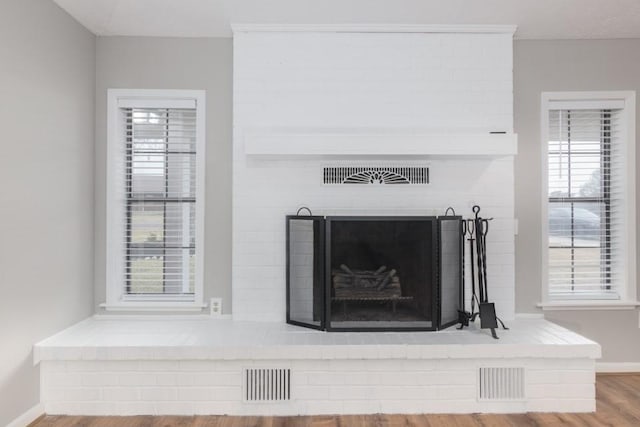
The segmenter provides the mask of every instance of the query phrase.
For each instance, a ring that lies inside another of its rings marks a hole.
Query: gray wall
[[[93,198],[95,54],[95,37],[50,1],[36,0],[3,0],[0,5],[0,142],[2,149],[0,156],[0,319],[0,425],[5,425],[39,402],[39,371],[32,363],[32,344],[92,314],[93,288]]]
[[[206,176],[204,288],[205,302],[211,297],[223,297],[223,312],[230,313],[231,303],[231,200],[232,68],[232,40],[223,38],[193,39],[181,38],[99,37],[97,41],[96,104],[96,145],[95,186],[96,203],[95,222],[95,297],[96,311],[100,312],[99,304],[105,302],[105,231],[106,207],[105,203],[106,185],[106,94],[108,88],[157,89],[195,89],[206,90]]]
[[[515,165],[516,186],[515,190],[516,216],[519,220],[519,234],[516,238],[516,312],[531,313],[540,311],[534,305],[541,301],[541,197],[540,94],[544,91],[636,90],[640,92],[640,40],[587,40],[583,41],[516,41],[514,54],[515,130],[519,135],[519,151]],[[546,312],[545,317],[599,342],[603,347],[603,362],[640,362],[640,330],[637,310],[609,311],[590,311],[564,311]],[[636,120],[636,133],[640,136],[640,115]],[[636,165],[640,168],[640,162],[637,158]]]

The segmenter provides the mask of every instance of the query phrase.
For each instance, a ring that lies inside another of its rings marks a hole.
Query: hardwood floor
[[[596,392],[597,396],[597,412],[588,414],[542,413],[499,415],[472,414],[468,415],[386,415],[289,417],[238,417],[216,416],[174,417],[159,416],[113,417],[97,417],[45,416],[32,423],[29,427],[255,427],[367,427],[371,426],[392,427],[408,426],[425,427],[447,426],[458,427],[515,427],[538,426],[609,426],[613,427],[640,426],[640,374],[609,374],[597,376]]]

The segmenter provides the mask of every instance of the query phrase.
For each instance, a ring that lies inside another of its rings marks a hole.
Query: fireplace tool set
[[[462,255],[462,263],[463,267],[461,297],[459,315],[459,330],[470,324],[468,323],[475,321],[476,317],[480,317],[480,328],[485,329],[490,329],[493,338],[498,339],[496,332],[498,321],[504,330],[508,329],[502,321],[496,314],[494,303],[489,301],[487,281],[486,248],[486,237],[489,230],[489,223],[494,218],[483,218],[479,215],[481,208],[476,204],[472,209],[475,216],[469,219],[463,219],[461,223]],[[472,292],[471,301],[471,312],[464,310],[465,294],[465,253],[464,246],[467,241],[469,246],[471,288]],[[476,303],[479,307],[476,312]]]

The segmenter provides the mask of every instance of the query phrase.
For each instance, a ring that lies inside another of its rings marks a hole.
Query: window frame
[[[537,305],[545,310],[614,309],[634,308],[639,305],[636,299],[636,245],[635,184],[635,91],[591,91],[587,92],[542,92],[541,97],[541,127],[542,185],[541,198],[542,254],[541,263],[542,267],[541,288],[542,301]],[[624,145],[625,155],[624,175],[625,185],[625,198],[624,227],[628,236],[625,249],[625,262],[624,283],[616,283],[615,287],[620,297],[616,299],[607,298],[604,293],[599,299],[595,293],[593,298],[583,297],[551,297],[549,291],[548,271],[549,239],[548,208],[549,203],[548,190],[548,153],[549,111],[558,109],[621,109],[620,140]]]
[[[107,113],[106,214],[106,303],[100,305],[107,310],[123,311],[132,310],[147,311],[151,310],[188,311],[199,311],[207,306],[203,303],[204,261],[205,150],[206,91],[202,90],[124,89],[107,89]],[[196,101],[196,143],[195,242],[195,271],[193,296],[183,294],[169,295],[136,295],[126,294],[122,274],[124,263],[124,247],[123,243],[124,225],[122,212],[126,203],[124,192],[124,163],[126,147],[122,106],[135,107],[181,108]]]

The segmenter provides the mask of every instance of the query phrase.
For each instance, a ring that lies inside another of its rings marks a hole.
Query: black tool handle
[[[487,302],[489,298],[488,295],[487,267],[486,254],[486,236],[488,232],[488,228],[489,224],[488,220],[482,220],[483,227],[482,232],[480,237],[477,237],[482,241],[481,243],[482,255],[483,275],[484,295]]]
[[[460,227],[461,232],[460,236],[462,269],[461,274],[461,284],[459,306],[460,304],[460,309],[463,313],[465,310],[465,285],[466,287],[465,278],[465,254],[466,250],[465,245],[465,239],[467,232],[467,221],[461,218]]]
[[[482,218],[477,218],[473,221],[475,222],[476,238],[476,257],[477,267],[478,285],[480,300],[482,302],[487,302],[485,295],[484,276],[484,272],[482,248]]]
[[[472,295],[471,304],[471,311],[472,315],[475,311],[476,295],[476,280],[474,268],[474,231],[473,222],[469,221],[467,225],[467,229],[469,233],[469,248],[470,252],[469,254],[470,258],[470,262],[471,272],[470,270],[471,284]]]

